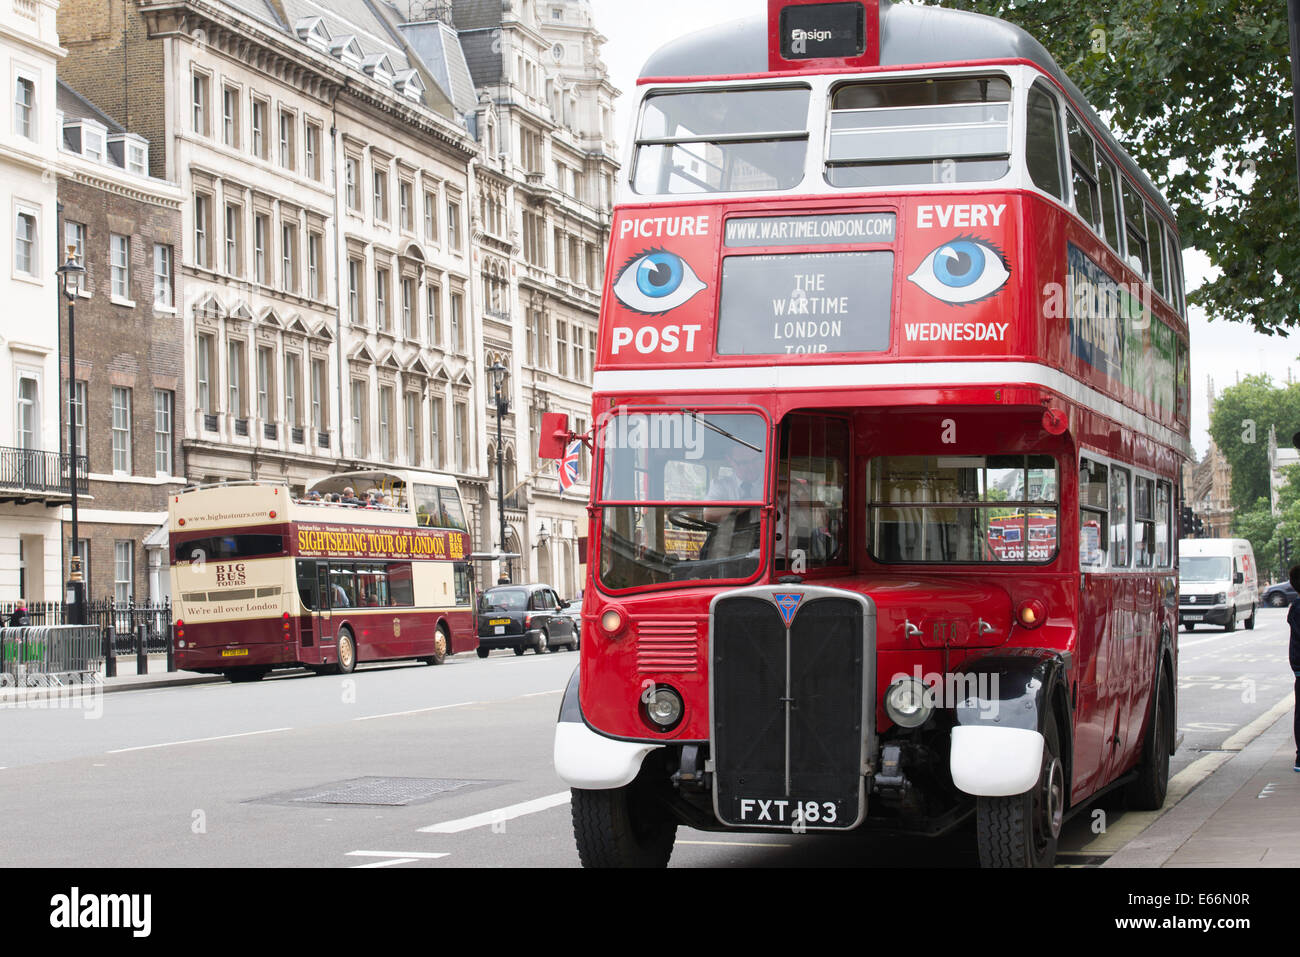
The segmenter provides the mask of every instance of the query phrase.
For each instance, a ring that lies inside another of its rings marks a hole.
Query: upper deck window
[[[1063,166],[1063,157],[1058,102],[1044,81],[1036,81],[1029,93],[1027,104],[1026,161],[1030,176],[1035,185],[1052,196],[1063,200],[1065,196]]]
[[[808,87],[764,89],[722,89],[676,93],[656,93],[646,97],[636,143],[632,188],[639,194],[683,194],[791,189],[803,180],[807,146],[807,118],[810,93]]]
[[[1000,179],[1009,170],[1011,90],[1009,79],[999,76],[967,76],[910,80],[893,80],[846,84],[833,91],[825,179],[836,187],[886,186],[944,182],[980,182]]]

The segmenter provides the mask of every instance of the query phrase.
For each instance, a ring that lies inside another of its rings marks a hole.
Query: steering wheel
[[[691,513],[688,509],[683,508],[671,509],[667,512],[667,518],[673,525],[690,530],[710,532],[718,528],[718,523],[709,522],[698,516]]]

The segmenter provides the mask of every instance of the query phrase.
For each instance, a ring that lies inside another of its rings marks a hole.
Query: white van
[[[1234,631],[1239,621],[1244,622],[1247,629],[1254,629],[1257,598],[1257,572],[1251,544],[1243,539],[1182,539],[1179,546],[1179,571],[1180,575],[1179,620],[1187,631],[1193,631],[1199,622],[1222,626],[1227,631]]]

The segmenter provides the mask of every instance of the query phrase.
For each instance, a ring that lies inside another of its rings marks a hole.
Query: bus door
[[[316,564],[316,574],[318,587],[319,599],[315,618],[317,641],[321,648],[329,647],[335,645],[335,638],[332,621],[332,598],[328,562],[319,560]]]

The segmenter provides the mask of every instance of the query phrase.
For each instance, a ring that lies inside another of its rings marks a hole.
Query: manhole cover
[[[365,776],[255,799],[256,803],[379,806],[403,806],[422,803],[455,791],[492,783],[480,780]]]

